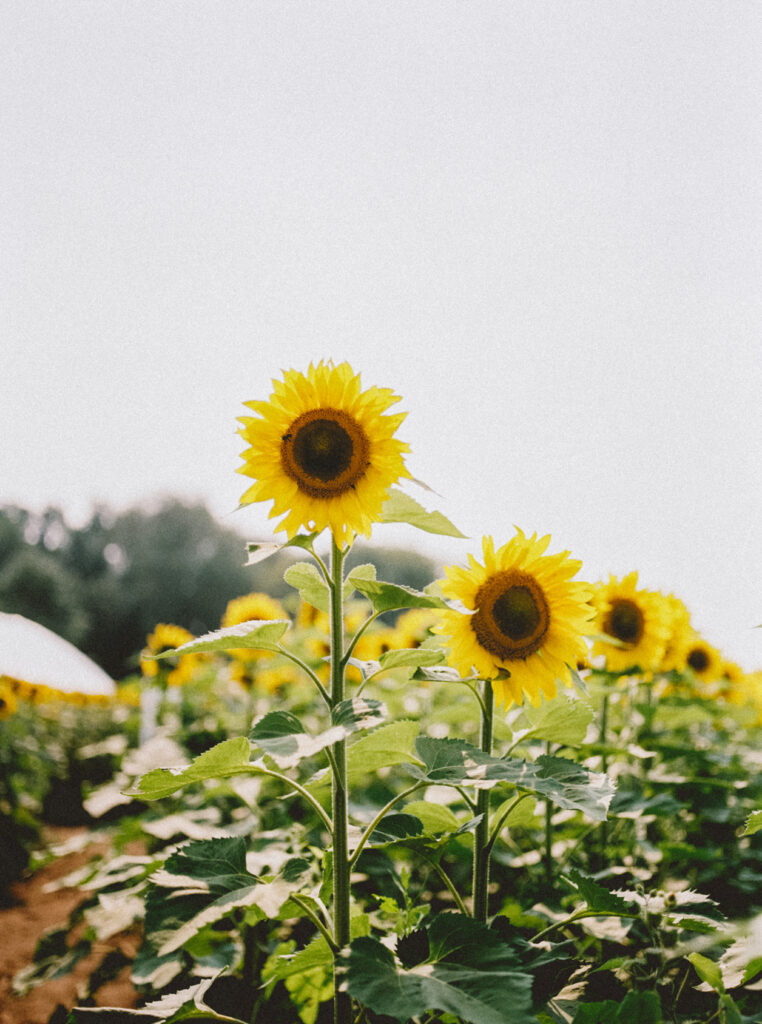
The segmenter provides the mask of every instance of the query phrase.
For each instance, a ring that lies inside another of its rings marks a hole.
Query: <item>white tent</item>
[[[79,693],[87,695],[115,695],[116,684],[101,668],[69,642],[40,624],[17,614],[0,613],[0,675],[5,675],[28,683],[44,685],[68,693]]]

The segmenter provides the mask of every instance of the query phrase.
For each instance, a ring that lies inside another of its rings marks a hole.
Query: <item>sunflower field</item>
[[[271,500],[279,540],[248,545],[250,566],[287,550],[286,597],[253,592],[230,601],[217,629],[197,637],[172,623],[157,623],[114,699],[78,698],[7,676],[0,679],[0,812],[3,824],[3,883],[7,888],[33,850],[30,871],[66,854],[67,847],[41,844],[41,823],[68,805],[94,845],[89,860],[57,884],[80,887],[81,898],[68,918],[40,939],[33,959],[13,979],[18,997],[67,973],[95,953],[98,965],[57,1024],[168,1024],[188,1020],[252,1024],[678,1024],[762,1021],[762,673],[743,672],[693,628],[690,611],[677,595],[648,590],[635,570],[588,582],[581,562],[548,537],[515,528],[506,538],[485,537],[423,590],[378,578],[375,564],[348,565],[351,546],[380,523],[404,523],[433,535],[462,536],[454,525],[398,486],[409,478],[396,395],[386,387],[365,389],[349,365],[323,362],[285,375],[242,419],[244,504]],[[107,1006],[99,990],[121,971],[132,982],[130,1005]],[[124,932],[136,936],[131,952],[114,951],[107,940]]]

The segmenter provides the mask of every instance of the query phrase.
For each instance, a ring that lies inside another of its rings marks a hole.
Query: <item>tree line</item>
[[[15,505],[0,506],[0,611],[18,613],[42,624],[72,642],[117,679],[136,669],[138,652],[157,622],[173,622],[198,635],[218,627],[228,600],[251,591],[264,591],[277,598],[293,592],[283,580],[284,570],[297,556],[287,550],[253,566],[246,567],[246,538],[235,529],[218,522],[205,505],[168,498],[156,505],[117,511],[104,506],[96,507],[83,527],[71,527],[61,509],[51,506],[39,514]],[[380,577],[420,589],[438,575],[434,561],[414,551],[356,545],[350,556],[350,564],[372,560]]]

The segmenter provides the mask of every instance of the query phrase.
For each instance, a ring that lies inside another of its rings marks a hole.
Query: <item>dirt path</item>
[[[31,963],[36,943],[45,930],[64,924],[68,915],[82,898],[79,890],[67,888],[48,893],[44,891],[46,885],[85,864],[98,847],[91,845],[86,850],[61,857],[12,887],[13,906],[0,907],[0,1024],[48,1024],[53,1013],[60,1007],[55,1020],[65,1021],[66,1011],[78,1002],[77,989],[88,977],[107,949],[119,947],[134,954],[138,937],[129,934],[117,936],[78,964],[71,974],[44,983],[21,998],[12,992],[12,980],[17,971]],[[115,981],[107,983],[98,991],[96,1004],[134,1008],[137,1004],[135,991],[129,979],[129,967]],[[51,843],[61,842],[84,830],[52,827],[46,830],[46,840]]]

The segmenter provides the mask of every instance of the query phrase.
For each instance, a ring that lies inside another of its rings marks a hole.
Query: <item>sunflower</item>
[[[310,366],[306,375],[294,370],[284,371],[284,381],[273,381],[274,390],[270,400],[244,403],[258,415],[241,417],[241,435],[250,446],[243,454],[244,464],[238,471],[256,481],[241,497],[241,505],[272,500],[271,517],[285,515],[277,528],[286,531],[290,539],[302,528],[318,532],[328,527],[340,547],[352,541],[355,532],[370,536],[372,522],[379,520],[389,489],[399,478],[410,476],[403,463],[403,453],[411,449],[393,436],[406,414],[385,415],[387,409],[400,399],[391,390],[373,387],[362,392],[360,379],[346,362],[336,365],[321,362]]]
[[[516,536],[496,551],[492,537],[483,538],[483,565],[470,555],[468,568],[446,567],[442,590],[445,596],[460,601],[467,608],[467,614],[451,609],[442,612],[439,624],[433,626],[433,631],[444,636],[451,662],[463,676],[475,672],[481,678],[492,679],[495,696],[505,706],[522,703],[525,694],[532,704],[539,705],[542,695],[549,699],[556,695],[558,681],[567,686],[572,681],[569,667],[588,654],[584,636],[593,612],[587,602],[590,592],[586,584],[571,580],[583,563],[569,558],[568,550],[552,556],[544,554],[551,537],[526,536],[518,528]]]
[[[607,670],[618,673],[636,669],[646,672],[656,671],[660,666],[671,635],[672,616],[662,594],[637,589],[638,572],[631,572],[620,580],[612,576],[607,583],[599,583],[593,591],[593,604],[597,611],[596,626],[597,631],[614,639],[621,647],[599,639],[593,646],[593,655],[605,654]]]
[[[17,697],[12,687],[6,683],[4,679],[0,679],[0,720],[11,716],[17,711]]]
[[[233,599],[228,603],[221,622],[223,628],[240,624],[252,620],[270,620],[287,619],[288,617],[282,605],[275,599],[264,593],[253,592]]]
[[[174,658],[165,659],[161,662],[154,660],[155,656],[176,648],[193,639],[192,634],[182,627],[172,624],[159,623],[147,638],[146,647],[141,654],[141,671],[145,677],[153,679],[166,671],[166,683],[171,686],[179,686],[188,681],[200,659],[197,655],[179,655]]]
[[[414,608],[402,613],[397,619],[394,628],[397,638],[396,646],[401,648],[410,649],[419,647],[423,641],[429,638],[431,629],[436,625],[440,618],[440,613],[436,609]]]
[[[698,680],[704,683],[710,683],[719,679],[722,675],[725,662],[719,650],[711,645],[698,634],[694,632],[689,645],[686,657],[686,663]]]
[[[670,632],[659,667],[662,672],[667,672],[672,670],[681,671],[685,668],[687,656],[693,630],[690,621],[690,614],[684,603],[674,595],[670,594],[661,597],[665,604],[665,614],[670,620]]]

